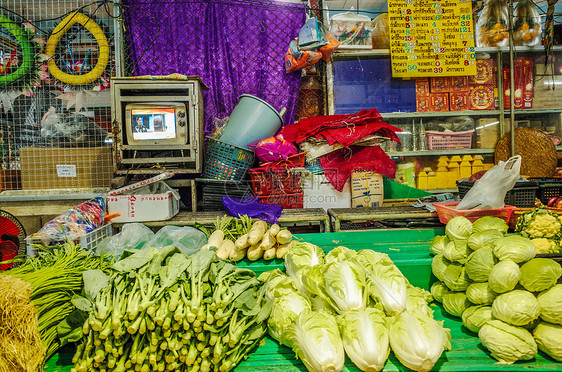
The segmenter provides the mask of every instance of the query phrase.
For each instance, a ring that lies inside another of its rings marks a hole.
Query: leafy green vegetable
[[[292,331],[292,339],[293,349],[309,371],[342,371],[345,359],[343,344],[336,319],[328,314],[312,311],[307,312],[303,312],[298,316]]]
[[[557,324],[562,325],[562,284],[556,284],[556,285],[547,290],[542,292],[538,294],[537,299],[539,304],[540,312],[540,316],[543,320],[548,322]]]
[[[389,342],[389,338],[386,317],[383,311],[372,308],[368,308],[360,311],[352,311],[344,313],[338,320],[344,348],[346,353],[355,365],[363,371],[381,371],[390,353]]]
[[[258,279],[263,282],[268,282],[267,288],[266,295],[269,299],[273,299],[281,297],[287,294],[298,291],[295,281],[290,277],[278,269],[267,271],[261,274]]]
[[[338,246],[327,253],[326,257],[326,261],[329,263],[335,261],[348,261],[353,259],[357,257],[357,252],[353,250],[343,246]]]
[[[474,305],[467,299],[467,295],[463,292],[451,292],[443,295],[443,299],[442,303],[444,308],[446,312],[452,315],[460,318],[464,310]]]
[[[443,282],[437,281],[432,284],[430,292],[435,300],[441,303],[444,295],[450,292],[450,291],[446,285]]]
[[[478,250],[482,248],[492,248],[494,242],[498,239],[502,238],[505,235],[501,232],[496,230],[482,230],[484,231],[479,231],[472,234],[468,239],[467,243],[469,247],[473,250]]]
[[[304,290],[300,276],[298,272],[303,269],[326,263],[326,258],[324,253],[320,247],[310,243],[293,240],[290,244],[289,250],[285,256],[285,266],[287,274],[294,279],[299,290]]]
[[[548,289],[556,284],[558,280],[562,275],[562,268],[559,263],[551,259],[545,258],[534,258],[525,263],[520,267],[521,277],[519,282],[526,290],[533,292],[539,292]]]
[[[462,322],[465,327],[474,333],[478,333],[481,327],[487,322],[493,318],[492,313],[492,308],[489,306],[478,305],[480,306],[473,306],[469,307],[463,311],[462,316]]]
[[[290,330],[293,326],[298,316],[303,312],[311,311],[311,305],[307,298],[296,292],[284,293],[281,297],[274,299],[270,316],[268,322],[268,328],[269,334],[279,341],[282,344],[291,347]]]
[[[483,247],[471,253],[466,262],[465,266],[468,277],[472,280],[476,282],[487,282],[491,271],[494,266],[498,260],[494,255],[491,247]]]
[[[454,262],[458,262],[464,264],[472,251],[468,246],[466,240],[452,240],[447,244],[443,250],[444,257],[450,261]]]
[[[492,314],[494,317],[512,325],[519,326],[523,326],[533,321],[539,317],[539,304],[536,297],[531,293],[525,290],[513,290],[499,295],[492,304]]]
[[[444,278],[444,274],[447,268],[451,263],[452,262],[448,260],[442,255],[444,254],[439,254],[435,256],[434,256],[432,260],[432,264],[431,265],[433,274],[435,275],[438,280],[443,281]]]
[[[496,257],[501,261],[506,259],[510,259],[516,263],[520,263],[525,262],[535,257],[536,253],[536,248],[530,239],[516,235],[508,236],[499,239],[494,242],[493,252]]]
[[[450,349],[450,330],[443,327],[442,322],[438,322],[430,316],[419,314],[406,310],[395,316],[390,319],[389,328],[389,339],[391,347],[393,351],[401,363],[406,367],[419,372],[426,372],[431,370],[441,355],[444,350]]]
[[[506,259],[499,262],[492,268],[488,280],[488,284],[491,290],[497,293],[503,293],[514,289],[517,284],[519,280],[521,275],[519,266],[515,262],[510,259]]]
[[[495,298],[497,297],[497,293],[491,290],[487,282],[482,283],[473,283],[467,288],[466,293],[467,299],[471,302],[477,305],[491,305]]]
[[[557,361],[562,363],[562,343],[559,341],[562,340],[562,326],[544,322],[542,322],[534,328],[533,334],[539,349]]]
[[[473,228],[471,222],[466,217],[460,216],[456,216],[451,219],[447,222],[445,231],[447,236],[452,240],[467,240],[472,233]]]
[[[465,291],[472,282],[467,274],[464,266],[456,262],[452,262],[446,269],[443,275],[443,281],[448,288],[452,291]]]
[[[487,230],[491,230],[499,232],[499,233],[504,234],[508,231],[508,226],[506,222],[502,219],[497,217],[489,216],[485,216],[478,219],[474,222],[472,227],[473,229],[473,233],[477,233],[482,232]]]
[[[430,292],[418,287],[416,287],[410,284],[407,284],[407,302],[406,309],[415,312],[423,314],[433,316],[433,310],[429,307],[429,303],[433,300],[432,294]]]
[[[490,320],[481,327],[478,333],[479,338],[484,346],[490,351],[492,356],[502,364],[512,364],[519,360],[531,360],[537,355],[537,345],[531,333],[525,329],[508,324],[500,320]]]
[[[438,254],[442,254],[445,247],[449,242],[449,238],[445,235],[441,236],[435,236],[431,242],[430,251],[435,254],[438,255]]]
[[[327,264],[324,273],[324,286],[328,295],[335,304],[335,308],[341,313],[346,311],[361,310],[365,308],[366,304],[366,282],[365,273],[362,267],[353,261],[335,261]]]

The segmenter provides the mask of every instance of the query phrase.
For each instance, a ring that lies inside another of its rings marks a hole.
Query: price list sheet
[[[472,5],[470,0],[388,0],[388,9],[390,28],[390,46],[393,77],[466,76],[476,74],[475,51],[472,11]]]

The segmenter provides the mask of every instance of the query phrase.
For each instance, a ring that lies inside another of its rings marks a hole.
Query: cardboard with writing
[[[382,175],[373,172],[357,170],[351,174],[351,184],[352,206],[353,208],[358,207],[377,207],[382,206],[383,202],[384,194],[383,179]]]

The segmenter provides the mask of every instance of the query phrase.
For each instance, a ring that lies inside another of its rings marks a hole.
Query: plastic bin
[[[258,200],[262,203],[273,204],[277,204],[287,209],[299,209],[303,208],[303,199],[304,193],[295,193],[293,194],[278,194],[264,195],[258,196]]]
[[[470,149],[472,146],[472,136],[475,130],[467,130],[469,131],[451,132],[444,132],[426,131],[427,145],[429,150],[463,149]]]
[[[517,182],[513,188],[507,192],[504,201],[505,205],[511,205],[520,208],[530,208],[534,206],[539,186],[538,182],[534,181],[524,181],[522,182]],[[469,182],[457,181],[457,185],[459,193],[459,198],[463,198],[475,183]]]
[[[226,180],[241,180],[245,177],[247,172],[251,167],[254,161],[254,155],[253,151],[245,148],[227,143],[213,138],[207,137],[207,141],[204,160],[205,164],[203,178],[209,179]]]
[[[459,210],[453,209],[460,203],[456,202],[449,202],[447,203],[434,203],[438,217],[441,223],[445,224],[454,217],[459,216],[463,216],[473,222],[482,217],[487,216],[497,217],[502,219],[508,223],[512,213],[517,207],[506,205],[502,208],[496,209],[486,209],[464,210]]]
[[[540,200],[542,204],[547,205],[550,198],[554,197],[558,197],[562,196],[562,178],[553,177],[549,178],[528,178],[531,180],[538,182],[538,187],[537,196]]]
[[[106,223],[108,224],[103,225],[89,233],[82,236],[74,243],[80,244],[80,246],[86,250],[91,250],[96,248],[100,241],[107,237],[113,236],[113,227],[111,223]],[[35,256],[37,249],[32,244],[38,244],[43,245],[43,243],[40,235],[36,233],[29,236],[25,237],[27,254],[29,256]],[[51,245],[46,248],[51,248],[56,245]],[[57,242],[62,244],[65,242]]]
[[[255,195],[286,194],[301,193],[301,184],[300,186],[301,177],[300,173],[293,173],[285,171],[279,173],[274,171],[267,172],[259,171],[250,171],[249,174],[251,179],[252,187]]]

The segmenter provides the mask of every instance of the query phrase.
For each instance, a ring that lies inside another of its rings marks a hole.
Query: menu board
[[[391,39],[390,44],[393,77],[466,76],[476,74],[475,49],[471,0],[388,0],[388,9]]]

